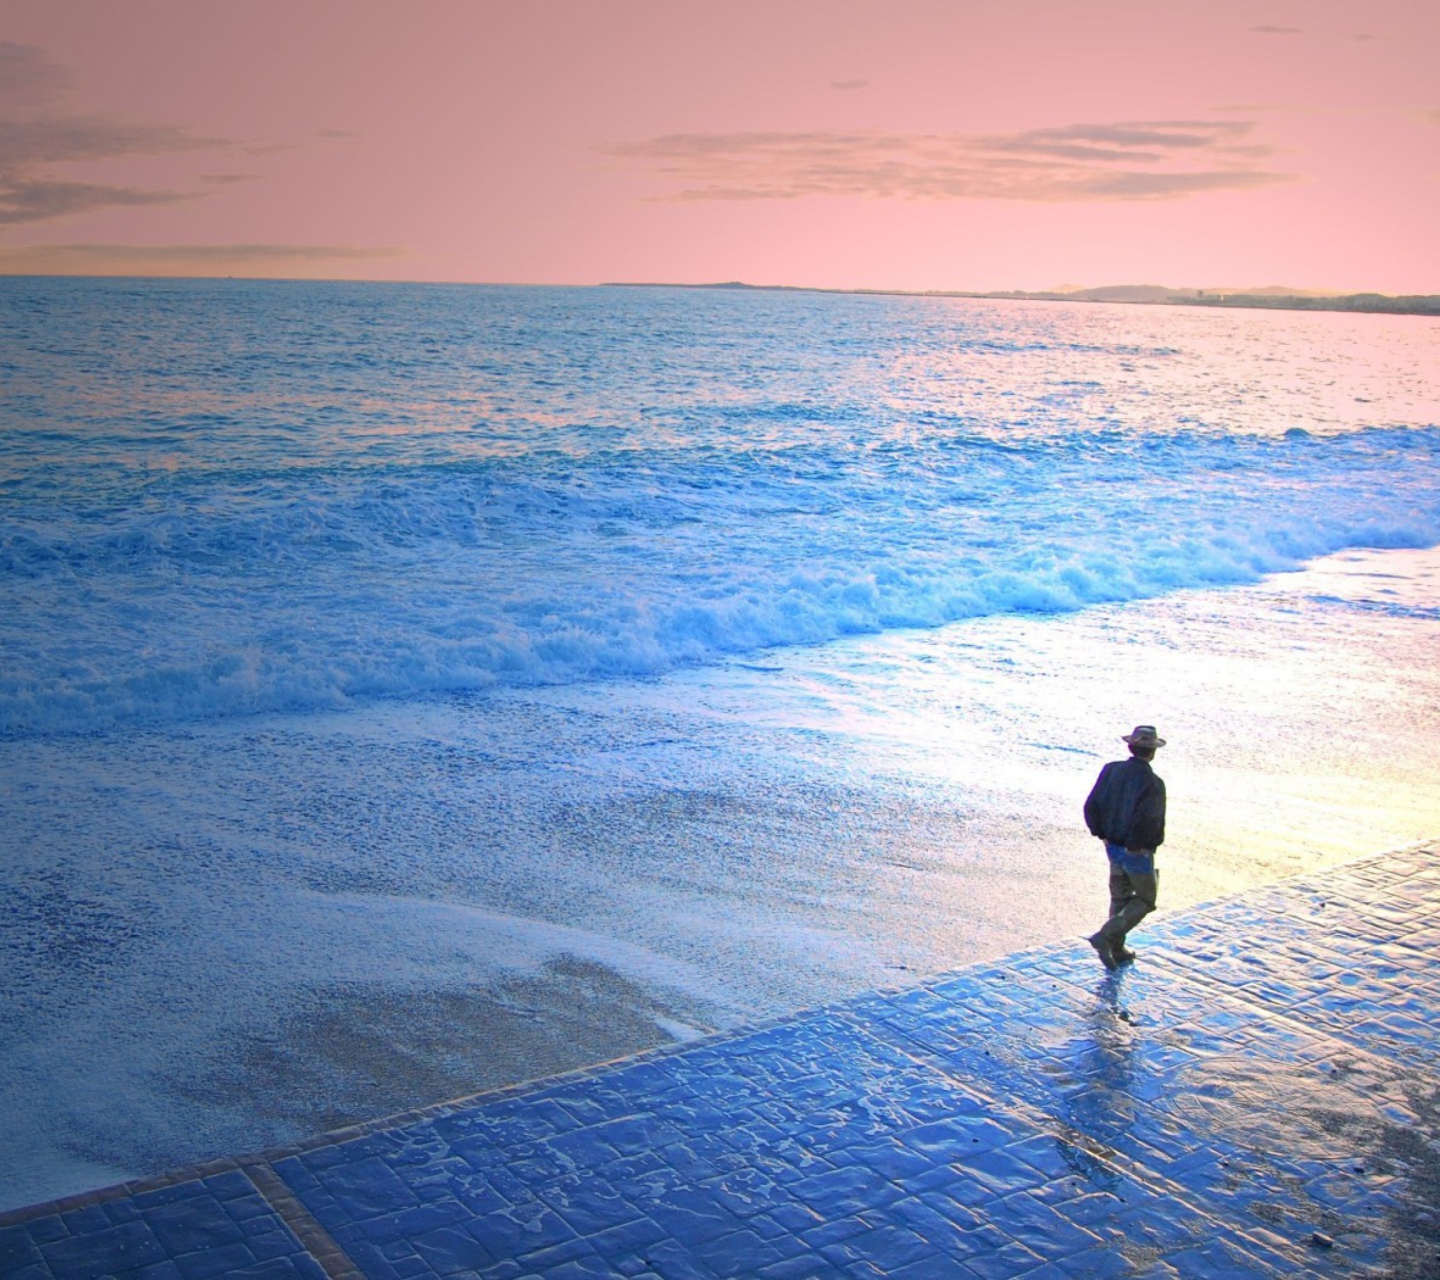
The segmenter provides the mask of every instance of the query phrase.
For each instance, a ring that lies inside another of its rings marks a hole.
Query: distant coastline
[[[601,287],[705,289],[829,293],[865,295],[963,298],[1001,300],[1092,302],[1140,305],[1172,305],[1440,316],[1440,295],[1327,294],[1275,286],[1239,290],[1179,288],[1151,285],[1126,285],[1051,291],[971,291],[834,288],[780,285],[759,285],[737,282],[698,283],[608,281]]]

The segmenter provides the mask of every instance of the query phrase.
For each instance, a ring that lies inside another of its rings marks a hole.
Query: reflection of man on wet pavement
[[[1157,749],[1165,744],[1152,725],[1140,725],[1121,740],[1129,745],[1131,758],[1105,764],[1083,808],[1089,832],[1105,841],[1109,861],[1110,916],[1100,930],[1088,939],[1107,969],[1113,970],[1135,957],[1124,945],[1127,933],[1155,908],[1158,883],[1154,861],[1155,851],[1163,841],[1166,799],[1164,784],[1149,765]]]

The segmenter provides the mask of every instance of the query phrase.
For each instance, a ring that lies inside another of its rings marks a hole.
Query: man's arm
[[[1107,789],[1107,779],[1113,767],[1113,761],[1103,767],[1084,805],[1084,817],[1088,829],[1093,836],[1104,839],[1103,826],[1104,794]]]

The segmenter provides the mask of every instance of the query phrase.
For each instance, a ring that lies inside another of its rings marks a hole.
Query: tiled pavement
[[[301,1149],[233,1161],[0,1217],[0,1275],[15,1280],[116,1276],[192,1280],[207,1276],[420,1278],[745,1277],[1158,1277],[1440,1275],[1440,845],[1380,856],[1169,917],[1145,928],[1140,962],[1107,976],[1084,942],[1036,951],[733,1034],[323,1137]]]

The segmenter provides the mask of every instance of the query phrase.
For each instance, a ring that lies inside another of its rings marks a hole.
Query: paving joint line
[[[267,1202],[330,1280],[366,1280],[364,1273],[304,1205],[266,1160],[240,1166],[263,1199]]]

